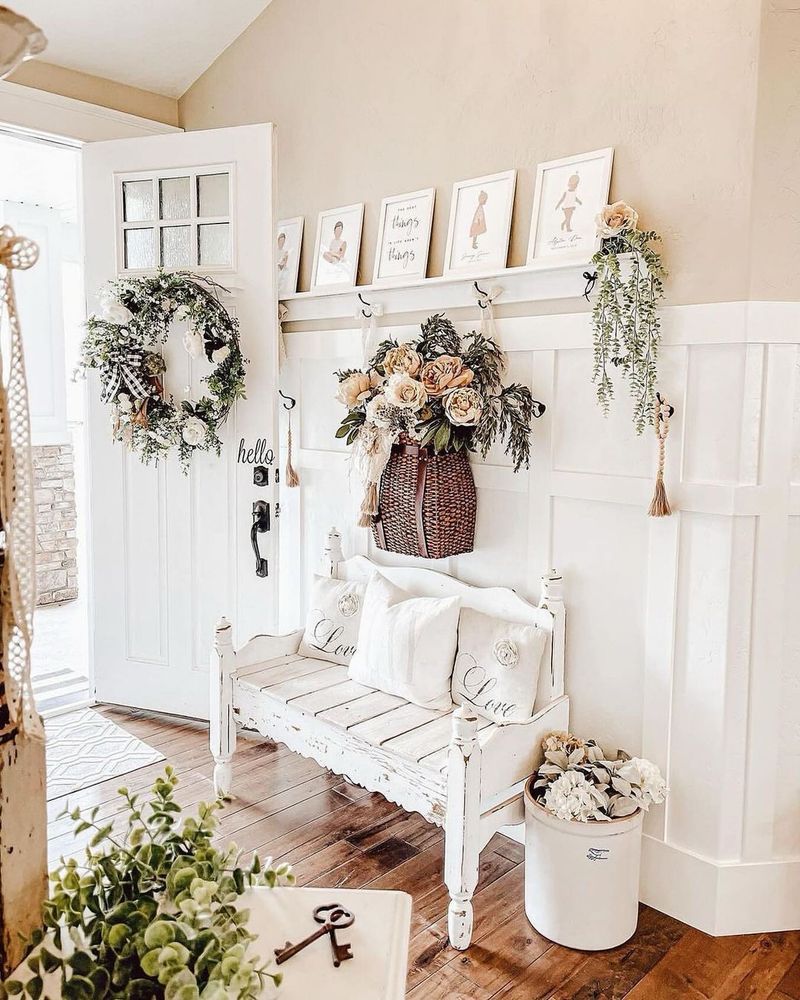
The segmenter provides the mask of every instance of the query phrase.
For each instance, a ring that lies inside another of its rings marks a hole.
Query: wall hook
[[[296,399],[283,393],[283,391],[279,389],[278,391],[280,396],[285,400],[288,401],[283,404],[284,409],[289,410],[293,409],[296,405]]]
[[[372,308],[371,303],[364,299],[363,295],[359,291],[358,298],[363,305],[370,309],[370,311],[368,314],[363,308],[361,311],[363,316],[368,319],[372,317]]]
[[[473,283],[476,293],[483,298],[487,297],[489,293],[486,291],[480,288],[476,279]]]

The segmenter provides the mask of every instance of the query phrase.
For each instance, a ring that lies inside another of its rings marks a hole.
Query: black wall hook
[[[364,299],[363,295],[359,291],[358,298],[363,305],[370,309],[370,312],[368,313],[363,309],[361,310],[362,314],[365,318],[372,318],[372,307],[370,303]]]
[[[589,301],[589,296],[593,289],[598,277],[597,271],[593,272],[587,270],[583,272],[582,276],[586,282],[583,294],[587,301]]]
[[[296,399],[283,393],[283,391],[279,389],[278,391],[280,396],[285,400],[288,401],[283,404],[284,409],[289,410],[293,409],[296,405]]]

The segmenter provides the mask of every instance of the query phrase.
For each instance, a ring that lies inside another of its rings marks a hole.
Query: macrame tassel
[[[299,487],[299,477],[292,463],[292,438],[291,411],[289,411],[288,419],[287,442],[287,458],[285,472],[286,485],[291,488]]]
[[[657,392],[654,416],[654,427],[658,439],[659,453],[658,466],[654,494],[648,512],[649,516],[656,517],[662,517],[671,515],[672,511],[666,492],[664,481],[665,453],[665,445],[669,430],[669,421],[674,412],[674,408]]]
[[[358,527],[371,527],[374,517],[378,512],[378,492],[376,483],[371,482],[366,485],[364,498],[361,505],[358,523]]]

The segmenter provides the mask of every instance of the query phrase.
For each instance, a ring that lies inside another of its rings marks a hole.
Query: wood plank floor
[[[447,946],[447,892],[441,881],[443,839],[441,831],[399,808],[271,742],[251,738],[240,742],[235,768],[235,798],[223,816],[221,836],[245,849],[292,863],[300,885],[392,888],[409,892],[414,900],[407,995],[415,1000],[454,998],[521,1000],[760,1000],[800,1000],[800,932],[713,938],[644,906],[638,930],[631,942],[605,953],[582,953],[561,948],[540,937],[526,921],[523,905],[524,866],[521,847],[498,834],[482,854],[480,883],[475,898],[475,929],[471,949],[461,954]],[[178,800],[186,807],[213,796],[205,727],[137,712],[105,708],[103,714],[162,752],[179,774]],[[100,807],[100,817],[118,816],[117,786],[146,789],[165,765],[158,764],[71,795],[69,803]],[[51,860],[82,847],[68,820],[56,818],[65,804],[63,799],[49,803],[49,839]]]

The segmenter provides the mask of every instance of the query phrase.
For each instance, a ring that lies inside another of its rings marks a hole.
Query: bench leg
[[[236,659],[231,637],[232,628],[229,622],[224,618],[217,625],[211,661],[210,717],[210,748],[215,764],[213,775],[215,794],[220,797],[229,797],[232,785],[232,760],[236,747],[236,728],[233,713],[232,680]]]
[[[473,922],[472,898],[478,881],[479,863],[480,781],[480,748],[477,737],[478,719],[462,707],[453,715],[453,734],[448,755],[448,791],[445,827],[445,880],[450,896],[448,915],[448,928],[450,943],[456,950],[465,950],[470,944]]]

